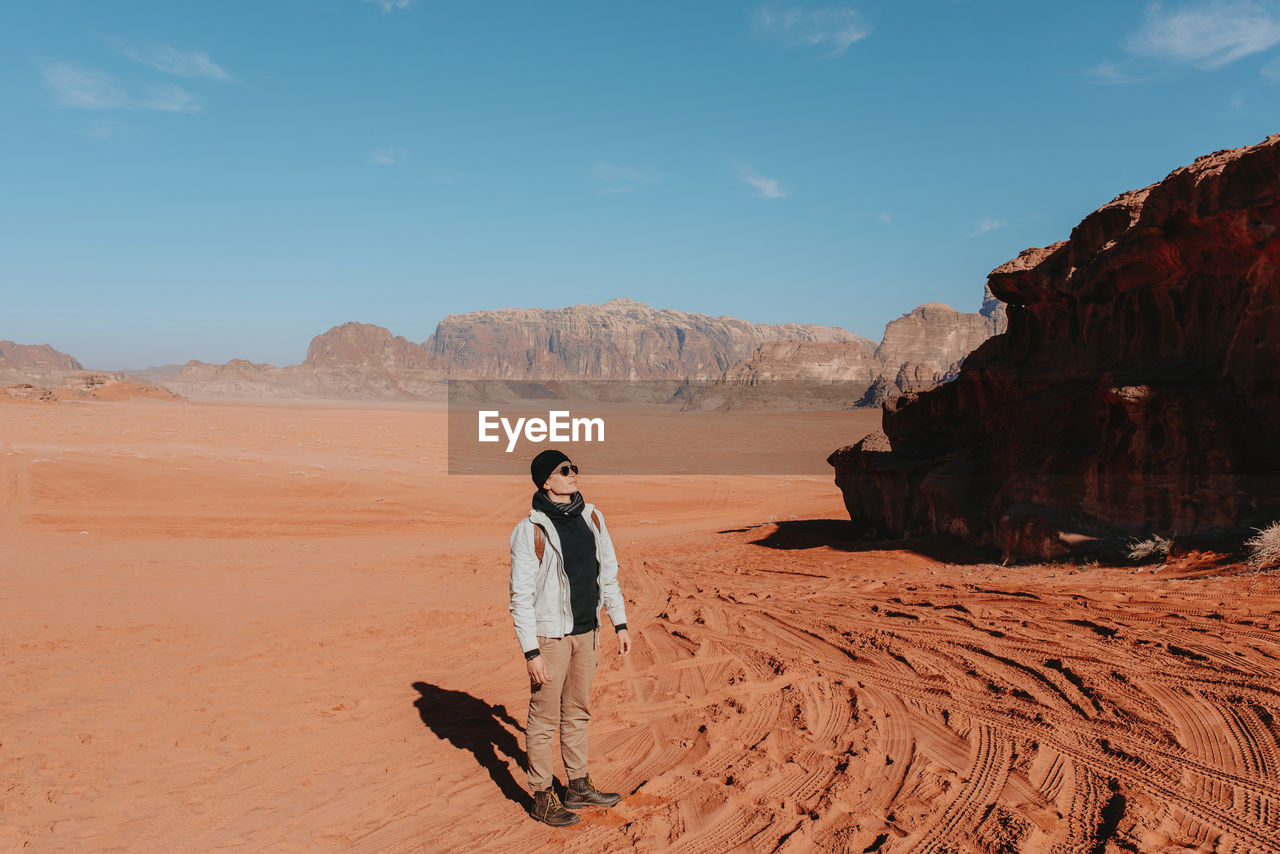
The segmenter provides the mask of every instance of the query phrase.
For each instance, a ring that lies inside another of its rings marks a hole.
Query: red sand
[[[621,661],[606,631],[592,727],[594,777],[627,796],[615,810],[584,810],[581,825],[557,832],[524,814],[522,755],[527,682],[506,609],[506,534],[528,505],[527,480],[444,475],[444,412],[423,408],[134,403],[0,405],[0,831],[0,849],[47,851],[796,851],[1280,851],[1280,592],[1275,575],[1251,575],[1197,555],[1163,569],[960,565],[928,543],[891,551],[847,538],[839,492],[826,477],[595,477],[583,471],[583,491],[604,509],[618,546],[636,650]],[[850,413],[849,442],[876,424],[878,413]]]

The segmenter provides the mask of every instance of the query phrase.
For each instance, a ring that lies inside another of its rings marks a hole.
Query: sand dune
[[[527,479],[445,475],[444,412],[431,408],[133,403],[6,406],[0,414],[0,722],[0,848],[45,851],[836,851],[1280,851],[1280,590],[1277,580],[1187,557],[1159,571],[1064,565],[1005,569],[924,541],[899,549],[854,538],[830,477],[594,477],[584,471],[583,491],[604,509],[618,545],[636,649],[624,660],[606,631],[592,729],[595,778],[627,795],[615,810],[584,810],[581,825],[556,832],[527,818],[522,761],[527,685],[506,608],[506,533],[528,505]]]

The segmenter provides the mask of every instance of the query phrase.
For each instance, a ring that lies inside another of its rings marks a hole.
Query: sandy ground
[[[522,767],[527,681],[506,608],[506,534],[526,509],[531,486],[522,478],[446,476],[441,410],[136,402],[0,404],[0,850],[100,852],[315,851],[992,851],[1045,852],[1280,851],[1280,593],[1276,578],[1185,559],[1161,570],[1080,566],[1001,568],[932,543],[875,544],[854,537],[830,477],[595,477],[583,471],[583,492],[602,507],[618,544],[635,650],[623,660],[606,631],[592,723],[593,777],[627,796],[615,810],[586,810],[578,827],[554,831],[528,819]],[[874,413],[849,413],[849,442],[876,424]],[[763,447],[796,436],[760,436]]]

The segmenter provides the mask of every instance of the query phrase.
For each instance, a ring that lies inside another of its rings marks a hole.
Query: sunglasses
[[[575,475],[579,473],[579,469],[576,465],[570,464],[565,464],[554,471],[564,477],[568,477],[571,471]]]

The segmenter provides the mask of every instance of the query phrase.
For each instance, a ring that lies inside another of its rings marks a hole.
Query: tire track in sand
[[[1112,836],[1142,851],[1142,833],[1159,831],[1166,816],[1147,811],[1147,804],[1163,804],[1187,839],[1216,833],[1225,849],[1276,852],[1273,803],[1277,792],[1274,727],[1252,708],[1274,708],[1274,670],[1243,664],[1234,646],[1257,631],[1215,618],[1213,609],[1177,600],[1168,604],[1199,632],[1189,640],[1160,620],[1159,602],[1108,602],[1050,590],[1002,591],[988,584],[973,592],[925,578],[877,581],[839,570],[849,556],[807,552],[783,574],[750,571],[755,555],[745,543],[691,556],[676,549],[651,562],[655,585],[670,591],[658,621],[692,659],[720,663],[699,671],[706,704],[696,719],[709,743],[705,777],[688,765],[655,778],[651,789],[712,802],[722,772],[731,781],[721,801],[745,795],[773,825],[758,834],[729,808],[711,822],[725,821],[723,835],[693,824],[689,815],[667,822],[684,850],[703,851],[729,840],[743,850],[816,850],[935,851],[999,845],[1008,850],[1094,851]],[[771,691],[783,700],[744,726],[728,701],[757,705]],[[1162,687],[1177,681],[1195,691],[1205,705],[1194,714]],[[768,781],[743,783],[748,773],[770,775]],[[834,705],[841,696],[851,697],[838,714]],[[1137,588],[1147,578],[1119,578]],[[726,656],[743,668],[724,667]]]

